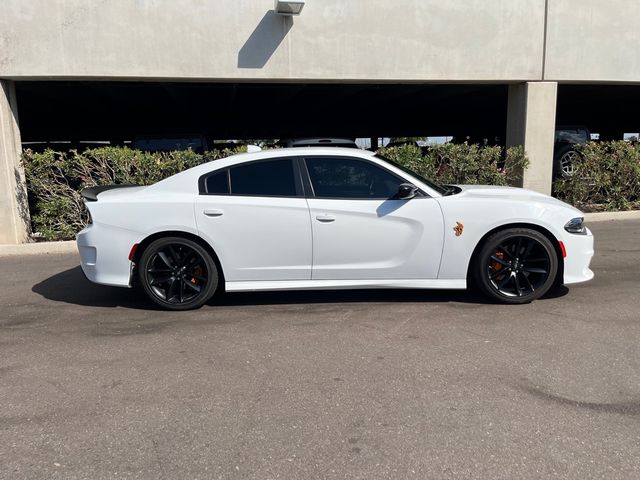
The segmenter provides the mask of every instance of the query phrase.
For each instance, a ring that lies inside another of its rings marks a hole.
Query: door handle
[[[205,215],[209,217],[219,217],[223,215],[223,210],[217,209],[206,209],[203,211],[204,215]]]
[[[316,218],[319,221],[323,223],[329,223],[335,221],[336,218],[334,216],[324,214],[326,215],[317,215]]]

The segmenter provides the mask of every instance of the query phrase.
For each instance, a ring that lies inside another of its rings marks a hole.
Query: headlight
[[[579,217],[570,220],[563,228],[568,232],[574,234],[582,234],[582,235],[586,234],[586,228],[584,225],[584,217]]]

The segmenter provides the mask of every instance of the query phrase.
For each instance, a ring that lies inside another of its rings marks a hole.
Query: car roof
[[[161,188],[169,188],[183,184],[183,182],[190,182],[189,178],[196,178],[206,173],[228,167],[241,164],[248,162],[281,157],[312,156],[342,157],[346,156],[357,157],[365,159],[373,157],[376,153],[365,150],[351,148],[331,147],[292,147],[263,150],[264,151],[241,153],[204,163],[188,169],[154,184]]]
[[[219,160],[215,160],[215,164],[221,168],[250,161],[279,157],[312,156],[326,156],[333,157],[356,156],[362,158],[366,158],[374,156],[375,152],[360,149],[336,147],[290,147],[286,148],[282,148],[263,150],[258,152],[244,153],[236,154]],[[203,166],[207,169],[206,164],[194,168],[198,169]],[[210,169],[211,165],[207,168]]]

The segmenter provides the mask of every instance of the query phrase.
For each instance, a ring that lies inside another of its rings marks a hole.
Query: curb
[[[587,213],[585,215],[585,221],[588,222],[611,221],[616,220],[625,220],[640,219],[640,210],[630,210],[632,211],[609,212]]]
[[[60,241],[58,242],[42,242],[13,245],[0,245],[0,257],[23,255],[39,255],[66,254],[77,253],[76,241]]]

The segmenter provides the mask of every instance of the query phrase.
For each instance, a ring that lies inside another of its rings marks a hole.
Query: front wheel
[[[556,252],[550,240],[543,234],[535,230],[524,228],[512,228],[492,234],[482,246],[475,265],[475,277],[478,285],[486,295],[503,303],[512,304],[528,303],[544,295],[554,284],[558,268],[558,260]]]
[[[216,265],[211,256],[202,246],[191,240],[179,237],[165,237],[154,241],[144,250],[138,265],[138,272],[140,283],[148,297],[156,304],[168,310],[186,310],[198,308],[213,296],[218,284],[218,273]]]

